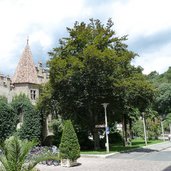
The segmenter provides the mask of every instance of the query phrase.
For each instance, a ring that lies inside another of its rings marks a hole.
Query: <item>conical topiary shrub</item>
[[[59,146],[61,162],[61,165],[66,166],[64,165],[69,166],[67,167],[74,165],[72,164],[73,160],[75,162],[80,156],[80,145],[79,145],[77,136],[74,129],[71,121],[70,120],[66,120],[64,124],[62,136],[60,145]],[[68,159],[70,161],[68,164]],[[65,160],[66,158],[67,160]]]

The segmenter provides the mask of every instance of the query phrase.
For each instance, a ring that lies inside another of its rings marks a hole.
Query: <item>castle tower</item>
[[[36,100],[39,96],[39,85],[37,77],[37,72],[34,64],[32,54],[29,45],[28,39],[27,38],[27,43],[25,48],[22,54],[17,67],[14,75],[12,79],[13,89],[13,96],[21,94],[26,94],[33,104],[35,104]]]

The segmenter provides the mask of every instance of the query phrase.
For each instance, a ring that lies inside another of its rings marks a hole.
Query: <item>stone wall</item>
[[[38,66],[35,67],[37,72],[38,85],[29,83],[26,83],[12,84],[11,78],[9,76],[5,76],[2,74],[0,74],[0,96],[3,96],[7,98],[9,103],[10,102],[11,102],[13,97],[16,95],[19,95],[21,93],[26,94],[33,104],[35,104],[37,99],[39,98],[39,86],[42,84],[46,83],[49,79],[49,71],[48,69],[43,67],[42,65],[43,64],[39,62]],[[35,94],[35,100],[34,97],[34,92]],[[32,93],[31,91],[32,89]]]
[[[9,102],[11,99],[11,87],[12,89],[11,84],[11,80],[9,76],[5,76],[2,74],[0,74],[0,96],[3,96],[7,98]]]

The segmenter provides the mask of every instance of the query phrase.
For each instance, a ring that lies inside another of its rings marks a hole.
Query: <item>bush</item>
[[[40,120],[41,120],[40,114],[35,108],[30,101],[24,94],[20,94],[19,96],[14,97],[11,104],[14,109],[15,112],[18,117],[18,123],[19,121],[19,115],[22,114],[23,116],[23,123],[21,127],[18,131],[18,133],[21,139],[26,139],[30,140],[34,139],[38,140],[40,139],[41,129],[41,124]]]
[[[62,135],[60,146],[59,145],[60,155],[61,159],[69,159],[73,161],[80,157],[80,145],[79,145],[77,136],[74,129],[71,121],[70,120],[66,120],[68,121],[65,121],[63,130]]]
[[[88,138],[89,136],[88,131],[81,131],[77,132],[77,135],[81,150],[90,150],[94,149],[94,144],[93,140],[92,140]]]
[[[9,105],[5,99],[1,98],[0,99],[0,141],[3,141],[8,137],[13,134],[14,131],[15,133],[16,121],[16,117],[14,112],[10,105]]]
[[[53,136],[53,141],[52,141],[54,145],[56,145],[58,148],[61,140],[63,125],[62,120],[58,118],[59,119],[53,119],[51,123],[50,125],[49,123],[49,128],[53,130],[54,138]]]
[[[147,118],[146,121],[146,126],[147,136],[149,140],[153,139],[157,139],[160,134],[160,119],[159,121],[156,117],[155,119]],[[133,129],[134,135],[139,137],[144,138],[144,137],[143,121],[142,120],[139,120],[135,122],[133,126]]]
[[[122,135],[118,132],[113,132],[115,133],[110,133],[109,136],[109,142],[112,143],[122,143],[124,141]]]

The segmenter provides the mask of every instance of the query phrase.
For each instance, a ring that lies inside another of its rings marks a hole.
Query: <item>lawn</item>
[[[132,146],[128,146],[124,147],[123,144],[119,143],[121,144],[110,144],[110,153],[116,152],[120,152],[133,149],[139,148],[146,145],[145,144],[145,143],[143,139],[138,139],[140,138],[132,140]],[[107,154],[106,151],[106,149],[101,149],[99,150],[93,150],[81,151],[81,154]],[[159,143],[164,141],[158,140],[149,140],[147,144],[149,145]]]

